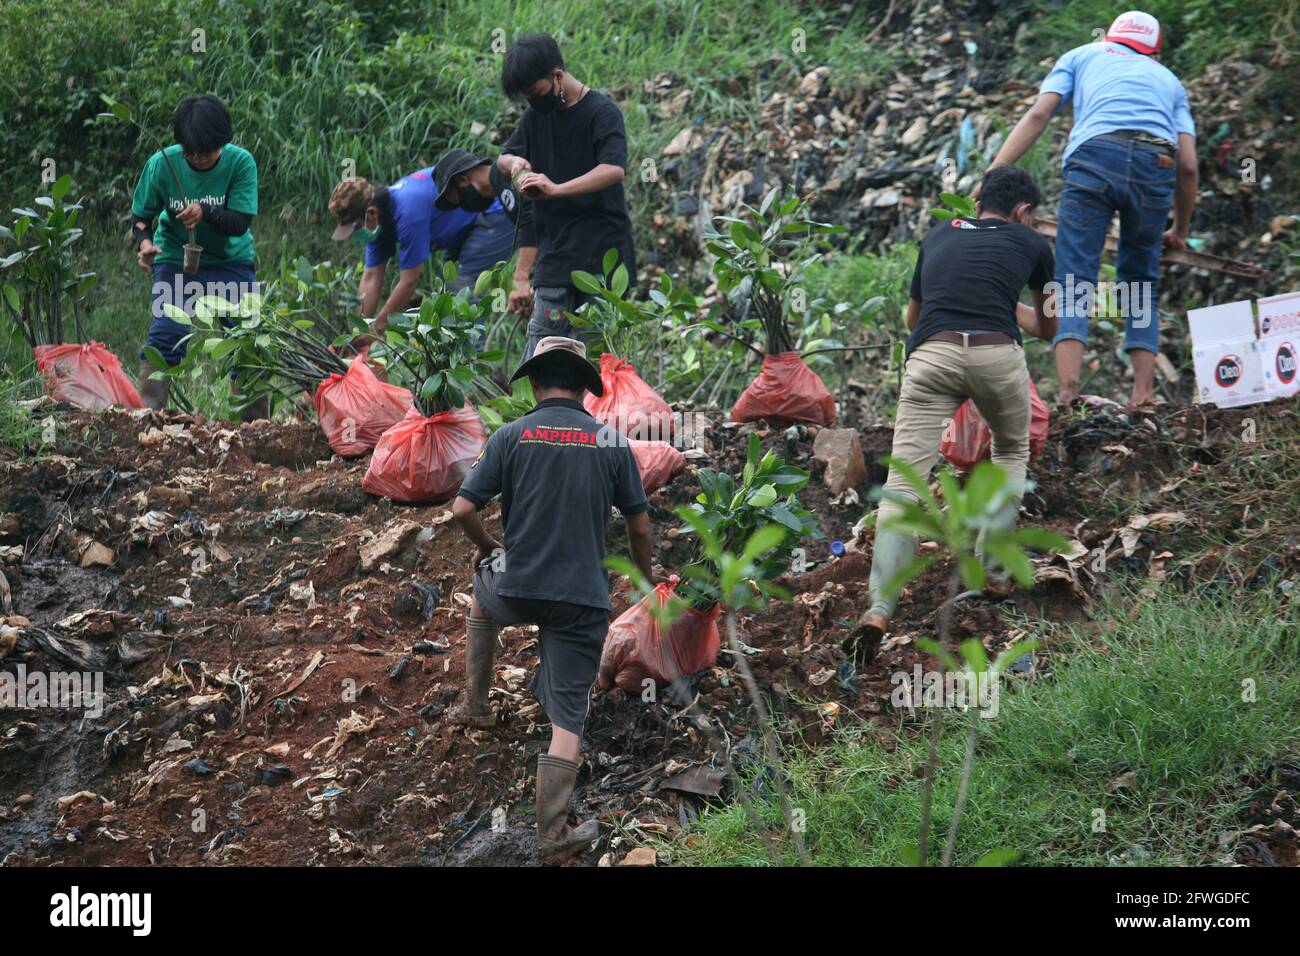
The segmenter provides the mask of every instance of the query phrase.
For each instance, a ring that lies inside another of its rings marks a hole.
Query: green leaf
[[[1011,863],[1019,858],[1019,852],[1008,848],[1000,848],[989,851],[983,855],[972,865],[976,867],[1000,867]]]
[[[1028,558],[1020,548],[1008,539],[991,539],[984,541],[984,548],[997,562],[1000,566],[1010,573],[1021,586],[1027,587],[1033,584],[1034,576],[1033,568]]]
[[[620,264],[614,273],[611,282],[611,288],[616,295],[622,297],[628,288],[629,282],[629,278],[628,271],[625,265]]]
[[[101,99],[115,118],[127,122],[132,122],[132,116],[128,107],[105,94],[101,94]]]
[[[915,643],[918,649],[938,659],[947,670],[959,670],[959,663],[945,647],[938,641],[932,638],[918,638]]]
[[[51,196],[54,202],[60,202],[63,198],[71,189],[73,182],[71,174],[63,174],[51,187]]]
[[[968,590],[981,590],[984,586],[986,578],[986,573],[983,565],[978,559],[971,555],[960,555],[959,564],[961,579]]]
[[[999,654],[992,666],[992,673],[1001,674],[1013,663],[1022,656],[1026,654],[1032,654],[1038,647],[1040,643],[1036,640],[1031,639],[1017,642],[1011,645]]]
[[[159,372],[164,372],[169,368],[168,364],[158,348],[154,346],[145,345],[141,351],[142,357]]]
[[[574,270],[571,274],[571,279],[575,287],[579,290],[587,294],[598,295],[603,291],[603,285],[596,277],[589,273],[581,270]]]
[[[797,534],[802,534],[804,530],[804,525],[802,520],[782,505],[778,504],[768,508],[766,514],[770,517]]]
[[[1012,540],[1022,546],[1045,552],[1061,552],[1069,550],[1070,544],[1069,539],[1059,533],[1037,527],[1026,527],[1015,530],[1011,536]]]
[[[188,327],[192,325],[190,317],[186,314],[184,310],[170,302],[162,302],[162,309],[166,317],[177,323]]]
[[[436,396],[438,392],[442,387],[444,382],[444,377],[442,373],[435,373],[424,380],[420,387],[419,394],[421,398],[430,399]]]
[[[972,637],[963,642],[959,647],[959,651],[971,671],[977,674],[983,674],[988,668],[987,655],[982,643],[978,638]]]
[[[747,504],[751,507],[758,509],[766,509],[776,501],[777,497],[777,492],[775,488],[772,484],[766,484],[751,493],[748,499]]]

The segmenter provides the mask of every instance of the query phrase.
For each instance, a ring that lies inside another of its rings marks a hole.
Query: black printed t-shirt
[[[610,248],[617,249],[634,285],[636,274],[632,229],[622,182],[596,192],[568,198],[535,200],[533,211],[538,239],[538,253],[532,285],[536,287],[572,287],[571,272],[579,270],[600,274],[603,257]],[[592,89],[571,107],[542,115],[528,107],[502,152],[527,158],[533,170],[562,185],[605,163],[626,168],[628,151],[623,117],[617,106],[606,96]]]
[[[536,247],[537,239],[532,201],[525,198],[515,190],[511,177],[500,171],[494,162],[489,166],[489,179],[491,188],[518,232],[517,247]]]
[[[1027,285],[1040,292],[1053,279],[1054,257],[1047,239],[1026,225],[988,218],[978,220],[959,218],[934,226],[923,239],[912,279],[910,297],[922,303],[919,321],[906,342],[907,355],[937,331],[1005,332],[1018,343],[1023,340],[1016,318],[1016,306],[1021,292]]]
[[[567,399],[547,399],[522,418],[495,431],[458,492],[480,509],[500,494],[505,555],[498,593],[504,596],[557,601],[610,609],[608,573],[604,566],[606,530],[613,505],[626,517],[649,509],[638,468],[629,446],[619,433],[590,416],[579,402]]]

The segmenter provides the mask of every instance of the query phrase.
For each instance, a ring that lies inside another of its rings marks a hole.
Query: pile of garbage
[[[1064,49],[1046,51],[1035,76],[1014,75],[1010,59],[1019,52],[1003,14],[980,14],[981,4],[935,4],[911,17],[895,17],[870,46],[891,52],[887,75],[834,83],[828,66],[809,70],[793,89],[771,93],[759,114],[711,127],[690,112],[691,95],[684,78],[663,73],[644,83],[644,92],[657,100],[660,121],[677,129],[661,153],[661,205],[653,220],[661,260],[696,261],[705,229],[716,215],[735,215],[741,203],[755,204],[773,186],[810,198],[817,217],[846,226],[848,240],[875,252],[894,242],[918,240],[935,221],[930,214],[944,191],[968,194],[1005,139],[1005,133],[1037,98],[1038,84]],[[1198,215],[1192,226],[1199,250],[1243,258],[1286,274],[1279,281],[1300,275],[1300,261],[1282,248],[1300,235],[1300,177],[1286,146],[1295,139],[1295,112],[1285,98],[1281,52],[1276,50],[1268,67],[1237,61],[1210,65],[1199,76],[1184,78],[1198,126],[1202,181]],[[1161,306],[1173,312],[1210,295],[1223,302],[1250,288],[1241,280],[1192,269],[1176,269]],[[1044,183],[1048,215],[1053,214],[1069,120],[1057,118],[1044,136],[1052,159]],[[758,68],[766,74],[784,66],[779,56]]]

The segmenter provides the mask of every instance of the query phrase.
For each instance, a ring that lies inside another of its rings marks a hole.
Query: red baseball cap
[[[1139,11],[1130,11],[1122,14],[1115,19],[1106,34],[1106,40],[1120,42],[1141,53],[1151,55],[1159,52],[1162,41],[1162,32],[1158,20],[1149,14]]]

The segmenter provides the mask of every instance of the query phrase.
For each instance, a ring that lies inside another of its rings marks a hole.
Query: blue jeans
[[[1058,213],[1055,268],[1060,315],[1055,344],[1068,339],[1086,343],[1101,255],[1113,213],[1120,214],[1120,238],[1116,264],[1117,298],[1125,322],[1125,348],[1159,352],[1158,289],[1157,284],[1163,236],[1174,199],[1175,168],[1164,153],[1132,141],[1120,142],[1097,137],[1079,146],[1066,162]]]
[[[574,312],[592,297],[571,286],[535,286],[532,315],[527,327],[527,343],[522,362],[531,358],[537,346],[543,338],[554,336],[574,338],[587,342],[593,337],[591,329],[576,329],[564,316],[564,312]]]
[[[169,366],[174,366],[184,359],[187,349],[186,339],[192,331],[190,327],[174,321],[165,314],[162,304],[167,303],[182,309],[188,315],[193,316],[195,301],[205,295],[218,296],[233,304],[237,303],[244,293],[254,291],[256,280],[253,262],[232,263],[223,265],[201,266],[195,275],[186,275],[178,263],[155,262],[152,271],[152,318],[145,345],[157,348]],[[222,315],[222,324],[228,327],[233,320]]]
[[[514,250],[515,228],[505,212],[479,214],[455,256],[459,266],[456,280],[450,285],[453,293],[463,288],[473,289],[480,274],[502,261],[509,260]]]

